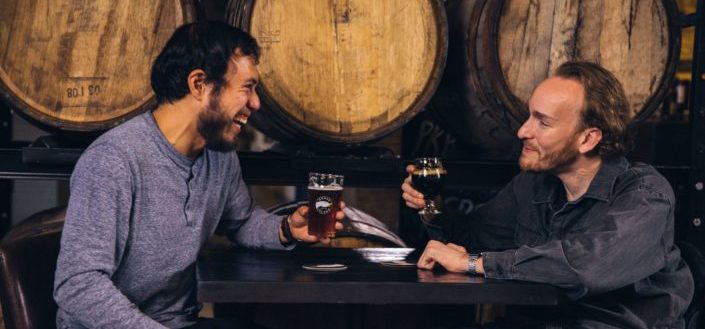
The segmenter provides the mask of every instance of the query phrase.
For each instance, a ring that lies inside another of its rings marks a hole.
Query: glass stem
[[[432,213],[435,208],[435,205],[433,200],[431,199],[425,199],[424,201],[425,205],[424,206],[424,210],[428,213]]]

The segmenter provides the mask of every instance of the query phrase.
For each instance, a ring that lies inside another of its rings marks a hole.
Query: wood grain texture
[[[445,58],[445,18],[436,0],[332,0],[328,1],[308,0],[259,0],[255,1],[238,1],[239,5],[230,5],[232,23],[246,28],[258,41],[263,50],[259,67],[261,78],[261,90],[270,101],[268,110],[279,112],[280,117],[285,117],[283,125],[294,125],[323,139],[345,143],[377,138],[393,130],[389,128],[408,121],[425,103],[435,89]]]
[[[632,123],[636,124],[647,119],[661,104],[674,80],[680,45],[680,32],[676,22],[677,8],[672,0],[447,0],[445,4],[449,28],[448,63],[436,93],[431,102],[431,107],[444,126],[454,134],[470,152],[493,158],[517,158],[509,150],[518,151],[516,132],[528,115],[525,105],[536,86],[554,72],[559,65],[570,60],[583,60],[599,63],[614,73],[624,86],[631,108]]]
[[[480,157],[504,160],[513,160],[517,157],[510,151],[517,140],[515,132],[520,125],[520,120],[514,115],[510,115],[498,97],[499,88],[492,86],[483,86],[483,81],[489,76],[502,74],[498,64],[480,68],[480,63],[491,63],[491,58],[497,56],[491,44],[493,40],[489,35],[497,35],[491,31],[496,28],[499,12],[495,13],[489,7],[494,4],[500,6],[501,2],[494,0],[447,0],[445,6],[449,28],[448,55],[447,64],[438,88],[432,99],[429,107],[445,128],[456,138],[463,149]]]
[[[0,87],[4,95],[15,108],[41,124],[68,130],[85,131],[104,130],[153,105],[154,99],[149,80],[151,63],[177,26],[194,20],[195,10],[190,2],[178,0],[141,1],[73,0],[2,0],[0,4],[0,17],[3,27],[0,31]]]
[[[523,101],[527,101],[536,85],[555,71],[560,64],[569,60],[584,60],[598,63],[614,73],[624,86],[630,103],[632,118],[642,111],[660,86],[668,67],[670,45],[667,15],[663,2],[658,0],[632,0],[628,1],[594,0],[587,1],[573,0],[544,0],[538,1],[510,0],[505,2],[499,26],[498,55],[507,84],[513,93]]]

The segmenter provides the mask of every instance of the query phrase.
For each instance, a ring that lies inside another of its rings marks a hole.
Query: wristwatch
[[[468,265],[467,269],[470,274],[478,274],[477,271],[477,262],[481,254],[470,254],[469,256]]]

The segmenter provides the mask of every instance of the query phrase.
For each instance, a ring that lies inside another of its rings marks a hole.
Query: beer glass
[[[308,234],[323,238],[327,237],[331,238],[335,236],[336,213],[340,210],[340,201],[343,189],[343,176],[323,173],[309,173],[308,196],[309,203],[308,230]]]
[[[437,215],[441,213],[436,207],[433,198],[440,194],[447,172],[443,167],[440,158],[434,157],[428,158],[419,158],[415,159],[414,164],[416,168],[411,177],[413,186],[424,195],[424,208],[419,211],[419,214],[424,215]]]

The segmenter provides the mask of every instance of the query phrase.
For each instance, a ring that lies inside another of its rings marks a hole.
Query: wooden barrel
[[[359,0],[337,1],[302,0],[231,0],[228,6],[228,22],[249,31],[258,41],[263,50],[259,67],[261,82],[258,92],[262,100],[262,110],[251,118],[255,126],[274,139],[294,144],[311,143],[335,146],[364,144],[387,135],[407,122],[423,108],[435,90],[445,63],[447,40],[447,26],[445,12],[438,0]]]
[[[86,1],[68,0],[39,0],[35,1],[3,0],[0,4],[0,21],[3,25],[0,34],[1,55],[0,60],[0,93],[19,113],[48,129],[82,132],[105,130],[153,106],[155,100],[150,84],[150,71],[152,62],[177,26],[195,20],[195,7],[187,0],[127,1],[101,0]]]
[[[449,27],[448,64],[437,92],[430,105],[441,121],[465,143],[483,150],[504,149],[516,140],[515,132],[528,115],[525,105],[536,85],[553,73],[561,63],[571,60],[584,60],[598,63],[614,73],[624,86],[631,108],[633,124],[648,118],[660,105],[673,81],[680,48],[680,30],[676,23],[677,8],[672,0],[617,1],[607,0],[548,0],[536,1],[514,0],[448,0],[446,4]]]

